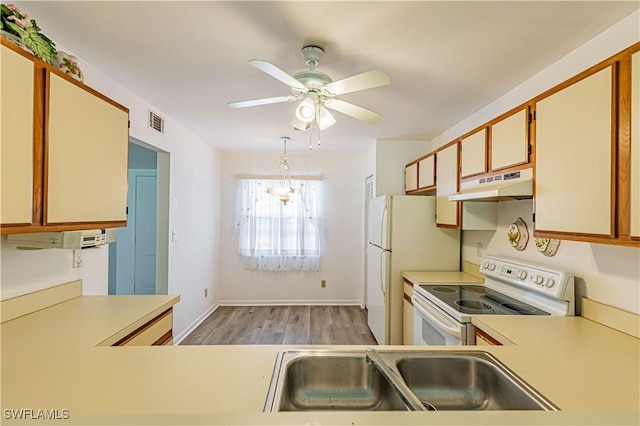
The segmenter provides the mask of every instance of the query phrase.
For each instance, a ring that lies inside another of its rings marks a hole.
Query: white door
[[[369,175],[365,181],[365,193],[364,232],[364,275],[362,300],[363,298],[362,307],[366,306],[367,298],[367,264],[368,260],[367,259],[369,236],[370,213],[371,201],[374,197],[374,175]]]
[[[135,255],[134,272],[134,294],[156,294],[156,210],[157,188],[157,180],[156,176],[136,176],[135,188],[136,192],[135,199],[135,247],[134,251]]]

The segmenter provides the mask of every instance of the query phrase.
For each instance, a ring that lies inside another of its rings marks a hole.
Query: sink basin
[[[459,351],[454,353],[446,353],[430,352],[403,357],[397,361],[396,366],[405,382],[414,394],[422,401],[426,401],[438,410],[556,410],[555,407],[488,353],[482,352]]]
[[[286,350],[278,354],[264,410],[268,412],[288,411],[361,410],[409,411],[407,393],[415,403],[411,409],[422,408],[413,395],[422,402],[427,411],[470,410],[558,410],[555,406],[512,372],[491,354],[481,351],[444,350],[432,351],[407,351],[377,350],[378,366],[368,360],[364,350]],[[380,365],[385,366],[386,373],[382,374]]]
[[[364,352],[326,352],[322,351],[304,352],[290,351],[279,356],[280,365],[276,365],[277,383],[272,383],[272,388],[264,411],[348,410],[380,410],[389,411],[400,410],[407,411],[407,407],[378,369],[366,361]]]

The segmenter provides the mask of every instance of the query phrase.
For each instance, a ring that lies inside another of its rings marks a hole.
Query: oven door
[[[459,322],[447,314],[420,294],[415,292],[412,299],[414,307],[414,345],[447,346],[456,346],[469,344],[467,337],[469,325]]]

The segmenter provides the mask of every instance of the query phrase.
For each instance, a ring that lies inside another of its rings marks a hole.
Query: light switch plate
[[[73,252],[73,268],[78,268],[83,266],[83,257],[82,250],[80,249],[74,249]]]

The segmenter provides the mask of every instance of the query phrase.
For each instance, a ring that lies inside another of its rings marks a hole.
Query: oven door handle
[[[452,336],[461,339],[462,337],[462,328],[458,325],[454,325],[453,320],[448,317],[443,313],[438,311],[437,308],[432,307],[429,302],[423,301],[422,297],[415,295],[412,299],[415,309],[423,316]]]

